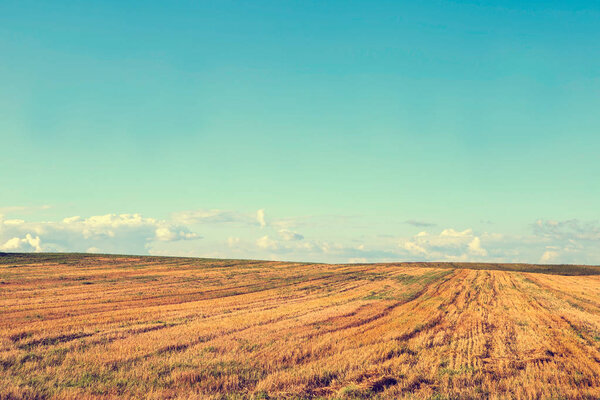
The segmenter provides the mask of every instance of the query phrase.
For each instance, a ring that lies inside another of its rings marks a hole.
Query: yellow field
[[[432,398],[600,398],[600,275],[600,267],[545,268],[529,266],[421,264],[370,265],[323,265],[274,262],[141,257],[66,255],[0,255],[0,399],[90,398],[213,399],[274,398]]]

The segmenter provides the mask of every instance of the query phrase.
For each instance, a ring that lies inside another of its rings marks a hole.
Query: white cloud
[[[256,218],[261,227],[265,227],[267,225],[265,219],[265,213],[264,209],[259,209],[256,214]]]
[[[208,210],[201,210],[183,211],[172,214],[172,222],[184,225],[204,224],[215,223],[234,222],[242,220],[246,220],[249,218],[244,217],[240,214],[229,211],[216,209]]]
[[[0,219],[0,242],[3,250],[20,251],[86,251],[91,247],[103,252],[135,253],[144,254],[152,243],[158,241],[168,242],[184,240],[197,239],[197,235],[184,226],[174,224],[171,222],[158,220],[151,218],[146,218],[139,214],[108,214],[83,218],[79,216],[67,217],[58,222],[30,222]]]
[[[41,241],[38,235],[34,238],[29,232],[22,238],[14,237],[6,241],[4,244],[0,245],[0,250],[6,251],[17,252],[42,252]]]
[[[9,220],[5,220],[4,223],[6,225],[21,225],[25,223],[25,221],[20,219],[13,219]]]
[[[191,233],[180,232],[176,232],[169,228],[164,226],[158,227],[155,231],[155,236],[156,240],[163,241],[170,241],[177,240],[178,237],[183,238],[193,238],[195,235]]]
[[[71,217],[67,217],[63,219],[63,223],[68,224],[74,223],[81,220],[81,217],[79,216],[73,216]]]
[[[286,241],[292,241],[303,240],[304,236],[296,232],[284,229],[282,229],[278,231],[278,232],[281,238]]]
[[[559,256],[559,252],[557,251],[552,250],[548,250],[544,252],[539,261],[541,263],[552,263],[556,261]]]
[[[246,213],[216,209],[208,210],[198,209],[200,210],[190,210],[173,213],[171,219],[173,223],[189,226],[193,225],[222,224],[232,224],[236,226],[256,226],[257,224],[262,227],[267,226],[264,209],[260,209],[253,213]]]
[[[276,241],[271,239],[270,239],[268,235],[266,235],[256,240],[256,244],[259,248],[273,250],[277,250],[279,247]]]
[[[176,234],[166,227],[160,227],[155,230],[155,236],[157,240],[164,241],[170,241],[175,239],[176,235]]]
[[[428,253],[426,249],[420,246],[414,242],[406,241],[408,242],[401,243],[401,247],[413,254],[422,255],[427,255]]]
[[[484,257],[488,254],[486,250],[481,247],[481,241],[479,237],[474,237],[472,241],[469,243],[468,248],[470,254]]]
[[[113,238],[119,235],[129,232],[136,232],[145,235],[148,241],[154,239],[162,241],[169,241],[193,239],[197,236],[184,227],[179,227],[164,221],[159,221],[152,218],[145,218],[138,214],[105,214],[107,215],[93,216],[86,219],[77,216],[63,219],[63,223],[55,227],[80,232],[84,238],[105,237]]]
[[[390,251],[375,249],[369,249],[362,243],[352,245],[348,245],[338,242],[315,240],[290,240],[273,238],[269,235],[265,235],[256,240],[254,250],[251,248],[245,248],[245,252],[256,254],[253,258],[272,259],[279,259],[318,262],[348,262],[348,260],[357,260],[354,262],[369,262],[399,261],[399,255]]]
[[[440,234],[431,234],[424,231],[419,233],[408,240],[400,240],[399,247],[405,250],[411,255],[427,260],[478,260],[488,255],[487,250],[482,247],[481,241],[480,237],[475,235],[471,229],[460,231],[450,228],[442,230]]]

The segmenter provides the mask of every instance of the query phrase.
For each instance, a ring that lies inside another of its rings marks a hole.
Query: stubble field
[[[422,263],[358,265],[332,265],[253,261],[125,256],[49,254],[34,255],[0,254],[0,399],[108,399],[112,398],[159,399],[295,399],[422,398],[427,399],[478,398],[600,398],[600,267]]]

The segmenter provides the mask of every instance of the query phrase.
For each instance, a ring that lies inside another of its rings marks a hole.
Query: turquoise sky
[[[5,222],[0,229],[0,250],[85,250],[341,261],[404,259],[467,259],[599,263],[600,141],[600,5],[594,1],[411,2],[363,1],[146,2],[6,1],[0,2],[0,210]],[[197,235],[158,239],[137,232],[111,243],[109,233],[101,230],[101,238],[82,231],[93,216],[115,215],[108,225],[129,226],[119,215],[140,213],[143,223]],[[66,227],[63,218],[80,216],[82,228]],[[460,234],[461,243],[448,245],[449,229]],[[476,237],[483,251],[469,250]],[[431,237],[424,243],[416,235],[423,231]],[[183,220],[180,213],[196,213],[193,219]],[[264,209],[265,223],[255,216]],[[292,240],[285,231],[303,236]]]

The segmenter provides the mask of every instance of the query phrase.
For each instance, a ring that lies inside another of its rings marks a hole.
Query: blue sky
[[[8,1],[0,2],[0,172],[0,251],[90,251],[325,261],[455,260],[599,263],[600,145],[600,5],[592,1],[548,2],[335,1],[179,2],[48,2]]]

